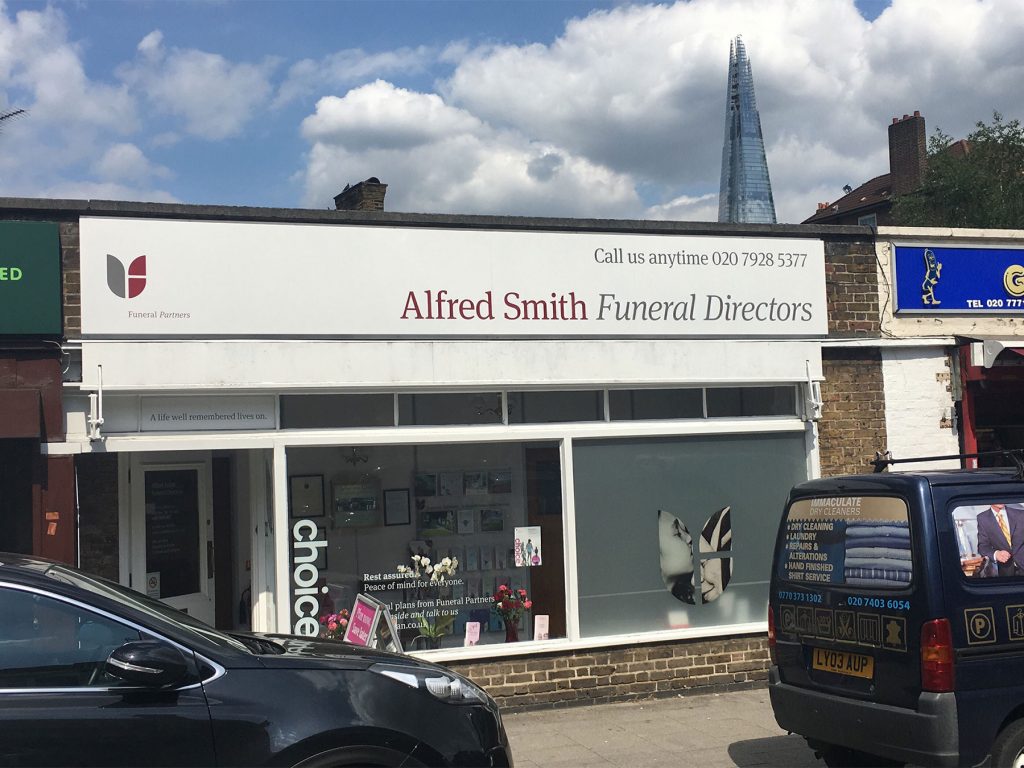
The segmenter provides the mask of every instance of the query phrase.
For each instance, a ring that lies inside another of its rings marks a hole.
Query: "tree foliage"
[[[966,147],[937,130],[929,142],[927,173],[920,189],[895,199],[892,211],[893,222],[898,225],[913,226],[938,226],[983,228],[1024,229],[1024,130],[1018,120],[1004,121],[999,113],[995,112],[991,123],[978,122],[975,129],[967,138]]]

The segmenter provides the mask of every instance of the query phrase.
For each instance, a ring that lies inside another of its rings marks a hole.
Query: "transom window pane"
[[[392,394],[314,394],[310,395],[284,395],[280,398],[282,428],[302,429],[389,426],[394,426],[394,402]]]
[[[707,390],[708,417],[780,416],[796,414],[795,388],[790,386],[775,387],[713,388]]]
[[[399,394],[399,425],[502,424],[501,393],[449,393],[445,394]]]
[[[639,420],[697,418],[703,418],[703,401],[701,389],[640,389],[636,390],[610,390],[609,395],[611,420]]]
[[[508,392],[509,410],[509,424],[597,421],[603,421],[603,399],[601,391],[537,391],[533,392]]]

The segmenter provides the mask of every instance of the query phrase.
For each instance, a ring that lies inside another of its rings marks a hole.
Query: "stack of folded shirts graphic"
[[[909,522],[887,521],[859,521],[846,523],[844,582],[852,586],[883,587],[897,587],[909,584],[912,572]]]

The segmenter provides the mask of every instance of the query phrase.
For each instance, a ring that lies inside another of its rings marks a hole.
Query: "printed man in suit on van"
[[[978,552],[996,564],[997,576],[1002,577],[1024,575],[1024,512],[1019,507],[1000,504],[992,504],[989,509],[980,512],[977,516],[978,540]]]

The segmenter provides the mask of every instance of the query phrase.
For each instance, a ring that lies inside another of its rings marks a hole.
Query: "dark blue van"
[[[772,662],[768,687],[775,716],[782,729],[801,735],[829,766],[891,764],[1024,766],[1024,474],[1018,468],[904,473],[890,472],[830,478],[803,483],[792,490],[778,533],[770,588],[769,635]]]

